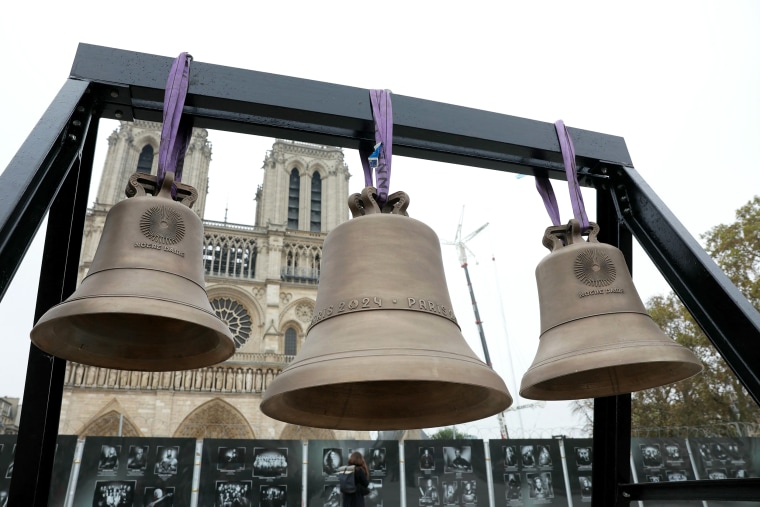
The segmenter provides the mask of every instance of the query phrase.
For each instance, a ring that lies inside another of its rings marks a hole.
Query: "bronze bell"
[[[354,218],[335,228],[325,239],[320,279],[314,315],[302,348],[292,363],[264,391],[261,409],[267,416],[293,424],[334,429],[379,430],[437,427],[485,418],[506,409],[512,401],[503,380],[474,354],[462,335],[452,308],[446,284],[439,240],[433,230],[424,224],[407,216],[408,197],[402,192],[393,193],[382,211],[375,201],[375,188],[367,187],[362,194],[353,194],[348,201]]]
[[[702,370],[702,365],[693,353],[663,333],[647,312],[637,293],[621,250],[596,240],[599,226],[594,222],[585,242],[577,220],[571,220],[567,226],[548,227],[542,243],[552,251],[536,268],[541,320],[541,336],[535,360],[522,379],[520,395],[528,399],[547,400],[566,400],[592,398],[623,394],[668,384],[693,376]]]
[[[171,192],[174,174],[168,172],[158,193],[155,176],[136,173],[131,176],[126,193],[129,198],[114,205],[108,213],[99,244],[88,273],[77,290],[67,299],[44,314],[31,331],[31,341],[45,352],[71,361],[108,368],[153,371],[185,370],[212,365],[229,358],[235,350],[231,332],[211,308],[205,288],[202,258],[203,230],[201,220],[190,208],[197,197],[197,191],[191,186],[175,183],[179,202],[172,199]],[[146,195],[146,190],[158,195]]]

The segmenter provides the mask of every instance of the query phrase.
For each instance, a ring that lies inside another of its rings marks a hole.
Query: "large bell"
[[[193,187],[175,183],[184,204],[170,197],[174,173],[166,173],[160,192],[156,192],[156,176],[137,174],[131,176],[127,191],[129,198],[118,203],[108,212],[99,245],[87,275],[79,287],[68,299],[46,312],[31,331],[31,341],[45,352],[71,361],[108,368],[153,371],[193,369],[219,363],[235,353],[232,336],[228,328],[212,310],[205,289],[202,259],[203,231],[201,220],[189,207],[198,195]],[[146,195],[146,187],[158,195]]]
[[[261,410],[272,418],[298,425],[337,429],[373,430],[410,429],[442,426],[485,418],[505,409],[513,402],[502,379],[473,353],[462,335],[453,312],[446,284],[439,241],[434,231],[424,224],[405,215],[408,196],[402,192],[393,193],[382,213],[373,199],[374,188],[368,186],[361,195],[355,193],[348,201],[355,217],[332,230],[324,241],[321,274],[313,320],[302,348],[294,360],[265,390]]]
[[[703,367],[693,353],[664,334],[648,314],[636,291],[622,253],[618,248],[597,241],[598,225],[593,223],[588,241],[584,241],[578,221],[572,219],[568,226],[548,227],[543,242],[551,251],[536,268],[541,320],[541,335],[537,354],[533,363],[522,379],[520,395],[528,399],[547,400],[566,400],[601,397],[633,392],[679,381],[699,373]]]

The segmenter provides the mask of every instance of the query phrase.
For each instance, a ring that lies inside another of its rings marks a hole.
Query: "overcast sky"
[[[186,50],[198,61],[366,88],[386,88],[396,93],[548,122],[562,119],[568,126],[624,137],[637,171],[696,238],[717,224],[732,222],[735,211],[760,191],[760,173],[755,162],[760,129],[760,3],[752,1],[616,2],[377,2],[197,2],[173,9],[168,2],[122,4],[90,1],[52,3],[33,1],[9,3],[0,19],[4,66],[0,83],[0,168],[5,168],[67,78],[79,42],[173,57]],[[534,358],[538,340],[539,320],[534,268],[547,253],[540,241],[550,221],[531,177],[519,178],[514,174],[394,157],[390,191],[404,190],[411,196],[410,215],[430,225],[442,240],[453,240],[464,207],[464,235],[489,222],[488,226],[469,243],[471,275],[493,365],[503,377],[519,407],[529,402],[516,396],[520,380]],[[250,224],[254,219],[254,191],[263,178],[262,161],[273,140],[210,132],[213,152],[206,217]],[[32,247],[0,307],[3,335],[0,395],[22,397],[41,246]],[[506,413],[511,436],[572,435],[577,424],[562,401]],[[464,277],[454,247],[442,246],[447,280],[462,332],[476,353],[483,354]],[[634,280],[643,300],[670,289],[638,248],[634,260]],[[364,186],[358,153],[346,149],[353,193]],[[565,184],[554,182],[563,223],[572,217]],[[461,427],[488,439],[496,429],[495,419]],[[103,140],[117,125],[104,121],[99,134]],[[105,143],[100,143],[95,171],[102,169]],[[593,193],[585,192],[587,210],[594,219]]]

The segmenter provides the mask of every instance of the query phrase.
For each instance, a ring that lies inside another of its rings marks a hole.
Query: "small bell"
[[[214,313],[206,294],[202,261],[203,231],[201,220],[190,208],[198,193],[193,187],[175,183],[182,202],[172,200],[171,191],[174,173],[168,172],[158,193],[155,176],[134,173],[126,190],[129,198],[114,205],[108,213],[99,244],[88,273],[77,290],[66,300],[45,313],[31,331],[31,341],[43,351],[70,361],[108,368],[150,371],[166,371],[192,369],[212,365],[228,359],[236,350],[228,327]],[[146,188],[157,196],[146,195]]]
[[[536,268],[541,320],[541,332],[538,350],[533,363],[522,379],[520,395],[528,399],[545,400],[569,400],[601,397],[633,392],[679,381],[697,374],[702,370],[702,365],[695,355],[663,333],[647,312],[637,293],[621,251],[614,247],[597,241],[599,226],[593,222],[587,241],[583,240],[579,223],[572,219],[567,226],[550,227],[546,230],[543,243],[551,252]]]

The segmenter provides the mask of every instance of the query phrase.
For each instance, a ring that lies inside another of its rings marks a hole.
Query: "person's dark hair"
[[[350,456],[348,462],[349,465],[353,465],[360,468],[364,471],[365,477],[369,478],[369,473],[368,468],[361,452],[355,451]]]

